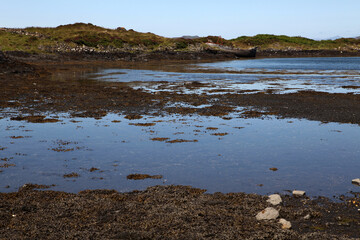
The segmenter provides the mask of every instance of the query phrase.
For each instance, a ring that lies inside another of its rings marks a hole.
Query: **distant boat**
[[[256,57],[257,47],[250,49],[238,49],[227,46],[222,45],[213,43],[211,42],[209,42],[205,44],[210,47],[208,50],[209,52],[216,53],[223,53],[221,52],[227,53],[231,53],[238,57]]]

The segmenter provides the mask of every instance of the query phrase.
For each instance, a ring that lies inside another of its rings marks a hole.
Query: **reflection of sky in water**
[[[1,191],[14,191],[18,187],[28,182],[40,184],[57,184],[53,189],[75,192],[84,189],[108,188],[123,191],[142,189],[150,185],[163,184],[163,180],[154,180],[134,181],[126,180],[127,175],[133,173],[162,174],[167,184],[184,184],[207,189],[211,192],[226,192],[239,191],[265,193],[296,189],[306,190],[309,195],[324,195],[329,196],[359,190],[357,186],[351,185],[351,179],[359,177],[360,162],[358,158],[360,154],[360,129],[358,125],[332,123],[328,124],[304,120],[251,119],[235,118],[240,113],[235,113],[233,119],[228,120],[212,117],[204,117],[170,116],[165,118],[151,117],[131,121],[116,115],[109,115],[101,120],[87,119],[74,119],[82,122],[72,122],[67,118],[58,123],[37,124],[12,121],[5,119],[0,120],[0,149],[6,147],[0,153],[2,158],[14,157],[7,162],[1,160],[0,165],[7,163],[17,165],[1,169],[0,177]],[[167,143],[149,140],[157,137],[173,139],[199,140],[194,143]],[[74,151],[56,152],[50,149],[59,147],[59,140],[70,142],[63,148],[74,148]],[[148,127],[133,126],[128,123],[144,123],[155,122],[156,126]],[[80,174],[79,178],[63,178],[63,174],[73,172]],[[229,133],[222,137],[210,135],[214,133]],[[99,167],[100,171],[88,172],[91,167]],[[29,136],[24,138],[13,139],[9,136]],[[280,169],[275,172],[270,171],[271,166]],[[219,130],[207,130],[206,127],[215,127]],[[110,122],[115,119],[122,121],[119,123]],[[256,186],[264,183],[263,187]]]
[[[261,91],[273,90],[276,93],[289,93],[301,90],[310,90],[327,92],[332,93],[360,93],[360,58],[292,58],[268,59],[238,60],[234,61],[189,65],[189,68],[210,69],[216,69],[226,72],[220,73],[175,73],[147,70],[121,69],[121,74],[118,69],[107,69],[91,76],[99,80],[126,82],[137,82],[133,87],[151,91],[157,91],[155,82],[168,82],[172,84],[169,88],[163,86],[162,91],[172,91],[174,87],[179,87],[185,82],[195,81],[212,84],[214,86],[197,89],[192,91],[183,91],[186,93],[206,93],[210,90],[222,88],[234,91],[248,90]],[[236,73],[225,73],[229,70],[244,71]],[[285,71],[280,74],[276,71]]]
[[[310,71],[312,70],[329,72],[334,71],[341,71],[358,70],[355,72],[359,73],[360,69],[360,57],[311,57],[307,58],[271,58],[259,59],[239,60],[229,61],[210,63],[196,64],[196,68],[198,66],[206,68],[234,70],[256,69],[273,70],[291,70]]]

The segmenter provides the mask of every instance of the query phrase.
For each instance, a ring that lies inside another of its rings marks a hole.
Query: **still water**
[[[355,57],[343,58],[339,57],[337,58],[281,58],[240,60],[210,63],[194,64],[186,66],[185,72],[166,72],[162,71],[160,66],[158,71],[152,70],[126,69],[106,69],[90,76],[96,79],[106,81],[133,82],[137,82],[134,87],[143,89],[151,92],[158,91],[160,85],[158,83],[172,83],[166,87],[161,84],[161,91],[171,91],[175,87],[181,87],[183,82],[192,81],[196,81],[212,85],[196,90],[183,90],[182,93],[199,93],[214,94],[212,90],[223,89],[227,89],[232,92],[245,90],[251,93],[261,92],[270,90],[274,93],[291,93],[304,90],[308,90],[335,93],[347,93],[360,94],[360,57]]]
[[[215,68],[237,70],[244,70],[248,69],[257,70],[266,70],[270,71],[281,70],[286,70],[293,71],[297,70],[305,73],[313,70],[322,72],[327,71],[353,71],[359,73],[360,69],[360,57],[314,57],[310,58],[275,58],[259,59],[247,60],[237,61],[239,60],[231,61],[211,63],[197,64],[200,66],[210,68]]]
[[[297,189],[304,190],[311,196],[319,195],[328,196],[346,194],[350,191],[359,191],[359,187],[350,183],[352,179],[359,178],[360,160],[360,126],[352,124],[324,123],[313,121],[270,117],[263,119],[246,119],[241,117],[241,108],[227,120],[218,117],[188,116],[171,115],[164,117],[145,116],[139,120],[129,120],[120,115],[110,114],[99,120],[87,118],[71,118],[66,114],[58,115],[60,122],[54,123],[29,123],[22,121],[12,121],[8,118],[0,119],[0,192],[15,191],[25,183],[56,185],[50,189],[76,192],[86,189],[115,189],[119,191],[129,191],[159,184],[181,184],[206,189],[210,192],[243,192],[264,194]],[[183,93],[210,94],[209,90],[220,89],[231,91],[253,90],[255,92],[271,90],[276,93],[284,93],[305,90],[358,94],[360,85],[360,58],[300,58],[296,59],[258,59],[188,65],[186,72],[165,72],[160,70],[120,69],[106,69],[87,75],[100,81],[112,81],[127,82],[130,86],[148,91],[175,91]],[[140,173],[154,175],[163,175],[163,179],[127,180],[126,175]],[[184,82],[195,81],[207,83],[206,87],[194,89],[182,89]],[[77,173],[79,177],[67,178],[63,175]],[[177,139],[190,142],[169,143]],[[156,138],[165,138],[165,141],[156,141]],[[270,168],[278,168],[272,172]]]
[[[358,125],[332,123],[324,124],[314,121],[291,119],[244,119],[233,115],[234,119],[226,120],[215,117],[195,117],[169,116],[165,118],[151,117],[130,121],[112,113],[100,120],[61,118],[62,122],[41,124],[12,121],[8,119],[0,119],[0,147],[1,165],[9,164],[0,174],[1,191],[13,191],[25,183],[56,184],[52,189],[76,192],[85,189],[109,188],[121,191],[128,191],[158,184],[179,184],[208,189],[209,192],[233,192],[244,191],[264,194],[296,189],[306,190],[309,195],[320,195],[331,196],[359,190],[357,186],[351,184],[351,179],[358,177],[360,166],[359,158],[360,154],[360,129]],[[161,174],[165,178],[158,180],[127,180],[126,176],[133,173],[143,173],[153,175]],[[153,138],[183,139],[195,142],[173,143],[154,141]],[[66,178],[62,176],[74,172],[79,174],[79,178]],[[136,123],[154,123],[148,127],[133,125]],[[90,173],[91,168],[100,169]],[[273,172],[268,168],[279,168]],[[112,122],[117,119],[122,122]]]

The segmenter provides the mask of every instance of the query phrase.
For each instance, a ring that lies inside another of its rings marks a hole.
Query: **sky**
[[[327,39],[335,36],[350,37],[360,36],[360,0],[303,0],[299,1],[289,0],[100,0],[64,0],[60,1],[48,0],[0,0],[0,27],[12,27],[21,28],[33,26],[44,27],[51,27],[78,22],[90,23],[107,28],[123,27],[141,32],[150,32],[167,37],[179,37],[185,35],[194,35],[203,36],[214,35],[229,39],[235,38],[239,36],[252,36],[258,34],[270,34],[307,37],[314,39]]]

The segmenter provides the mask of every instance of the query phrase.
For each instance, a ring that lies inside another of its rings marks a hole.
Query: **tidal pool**
[[[279,94],[286,93],[291,93],[306,90],[333,93],[343,93],[360,94],[360,57],[339,58],[281,58],[238,60],[210,63],[193,64],[187,65],[183,68],[184,72],[168,72],[160,70],[126,69],[105,69],[98,72],[90,74],[90,77],[102,81],[128,82],[135,88],[152,92],[161,91],[172,91],[176,87],[184,93],[193,94],[221,94],[227,91],[229,92],[248,91],[251,93],[266,91]],[[184,82],[193,82],[195,81],[211,85],[212,86],[201,87],[194,90],[183,90],[181,89]],[[222,93],[215,93],[212,91],[222,89]],[[158,86],[162,86],[160,90]]]
[[[294,119],[278,119],[274,117],[267,117],[263,119],[248,119],[241,117],[241,112],[233,113],[227,120],[218,117],[188,116],[171,115],[166,117],[145,116],[137,120],[129,120],[120,115],[110,114],[99,120],[88,118],[71,118],[65,115],[59,117],[59,123],[30,123],[23,121],[13,121],[8,118],[0,119],[0,192],[15,191],[25,183],[31,183],[51,185],[56,184],[51,189],[72,192],[88,189],[115,189],[119,191],[127,191],[144,189],[148,186],[162,184],[181,184],[206,189],[210,192],[243,192],[264,194],[296,189],[305,190],[308,195],[330,196],[344,194],[350,191],[359,191],[359,187],[351,184],[351,179],[359,177],[360,161],[360,130],[359,125],[331,123]],[[127,180],[126,175],[140,173],[154,175],[163,175],[163,179]],[[63,177],[74,172],[79,177]],[[171,143],[172,139],[180,142]],[[276,167],[277,171],[269,170]]]

